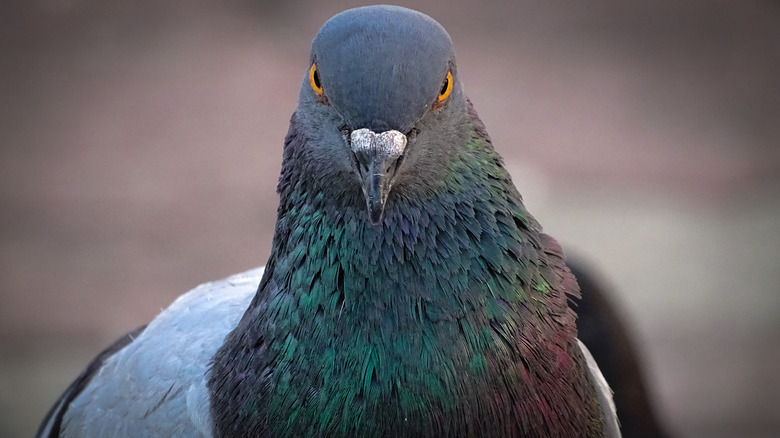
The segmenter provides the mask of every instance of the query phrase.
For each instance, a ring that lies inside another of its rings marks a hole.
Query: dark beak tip
[[[373,225],[378,225],[382,220],[383,213],[384,209],[384,205],[380,203],[370,203],[368,210],[369,217]]]

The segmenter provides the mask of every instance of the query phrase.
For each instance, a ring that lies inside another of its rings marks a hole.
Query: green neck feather
[[[273,253],[258,294],[236,331],[228,339],[230,370],[217,378],[233,383],[243,395],[230,422],[277,436],[443,436],[457,430],[476,435],[510,435],[521,428],[517,416],[528,388],[534,353],[517,340],[545,328],[548,309],[544,304],[551,285],[539,275],[538,225],[525,209],[500,160],[478,124],[459,158],[450,162],[445,180],[425,198],[405,198],[402,192],[391,194],[383,223],[375,227],[368,220],[363,201],[341,202],[338,208],[306,184],[302,175],[286,175],[297,184],[280,182],[281,207]],[[220,360],[215,360],[215,375],[220,373]]]

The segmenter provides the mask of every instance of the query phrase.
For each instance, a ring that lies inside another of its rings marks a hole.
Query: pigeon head
[[[335,16],[325,23],[313,40],[309,62],[302,86],[296,116],[307,136],[310,159],[315,161],[311,177],[331,182],[347,178],[362,191],[370,221],[375,225],[381,222],[391,191],[421,191],[436,178],[459,135],[459,122],[467,119],[466,103],[457,75],[454,50],[450,37],[440,24],[422,13],[395,6],[373,6],[348,10]]]

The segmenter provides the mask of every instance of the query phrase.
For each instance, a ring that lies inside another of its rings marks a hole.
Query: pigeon
[[[576,315],[568,304],[580,292],[559,244],[544,232],[525,206],[460,81],[452,40],[441,25],[423,13],[395,6],[373,6],[346,10],[327,21],[313,39],[296,109],[290,121],[277,190],[280,199],[271,253],[264,267],[200,286],[178,298],[145,327],[125,337],[103,352],[57,401],[39,430],[38,437],[146,436],[219,437],[616,437],[621,435],[610,389],[589,352],[577,338]]]

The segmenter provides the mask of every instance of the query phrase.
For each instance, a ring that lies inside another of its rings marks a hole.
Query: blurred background
[[[780,3],[769,1],[598,1],[452,2],[432,0],[400,3],[432,15],[448,29],[457,47],[461,78],[532,212],[569,252],[584,258],[606,282],[638,342],[654,400],[669,431],[680,437],[780,437],[780,75]],[[199,284],[266,263],[278,200],[275,189],[287,125],[307,66],[309,42],[325,19],[360,2],[266,1],[181,2],[69,0],[4,1],[0,34],[0,437],[30,437],[55,399],[98,351],[121,334],[151,319],[178,295]]]

